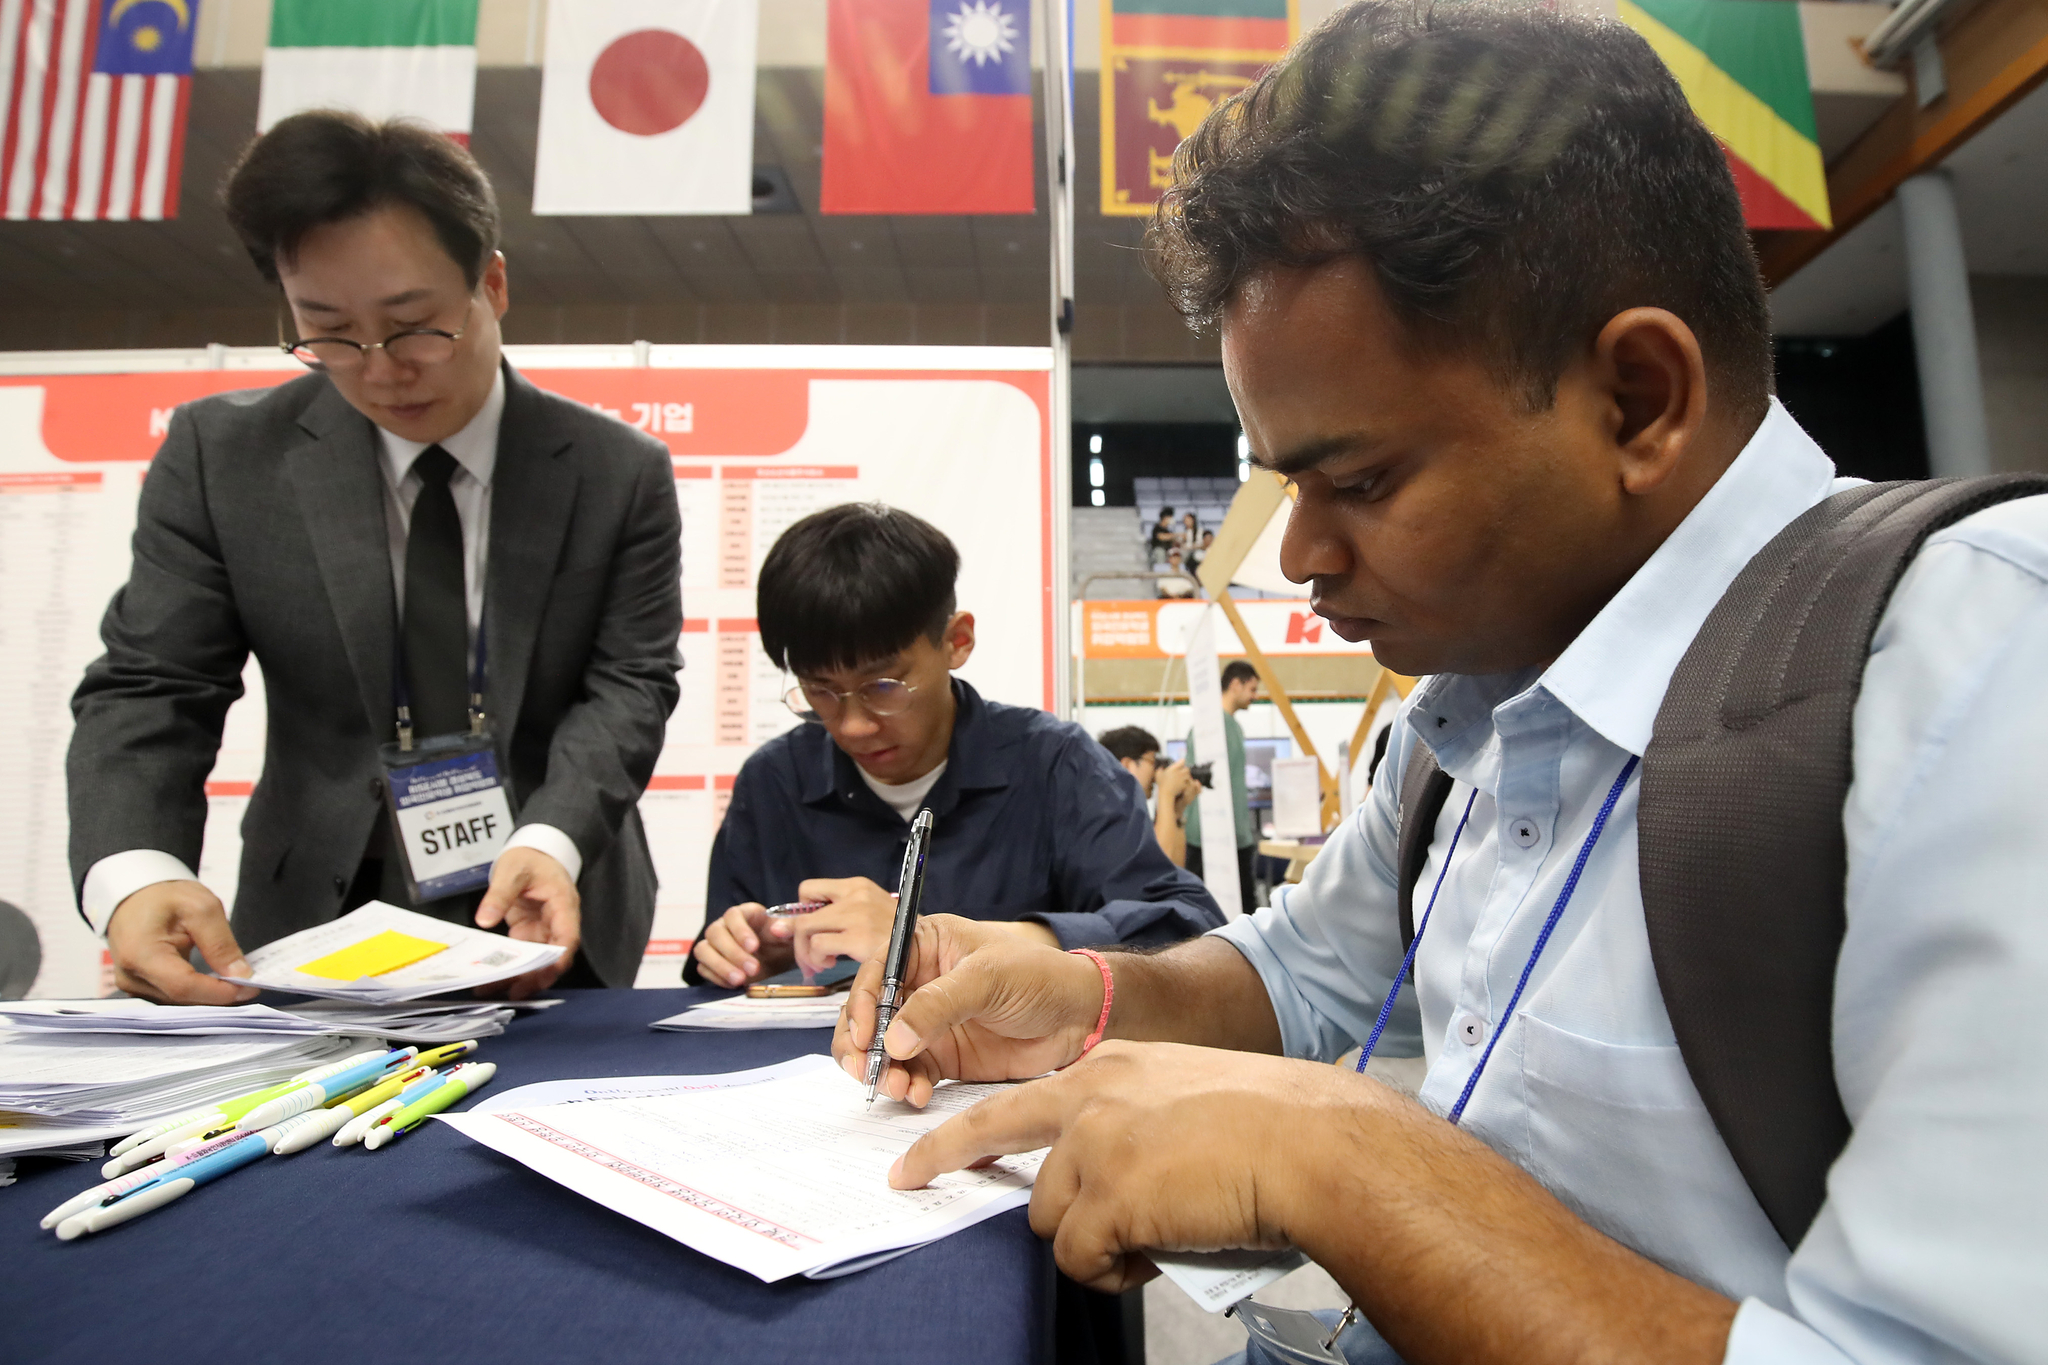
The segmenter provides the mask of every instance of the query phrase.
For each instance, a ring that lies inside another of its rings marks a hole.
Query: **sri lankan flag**
[[[1620,18],[1644,37],[1672,71],[1699,117],[1721,142],[1741,194],[1748,226],[1769,229],[1825,229],[1832,226],[1823,161],[1819,151],[1798,6],[1781,0],[1617,0]]]
[[[1173,151],[1221,101],[1251,85],[1292,43],[1300,28],[1295,0],[1106,0],[1102,7],[1101,138],[1102,214],[1116,216],[1149,216],[1170,180]]]

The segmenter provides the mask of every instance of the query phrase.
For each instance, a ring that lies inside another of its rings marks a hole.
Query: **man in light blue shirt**
[[[1303,881],[1258,915],[1161,954],[1089,960],[981,939],[973,926],[936,918],[920,927],[909,998],[888,1034],[888,1093],[922,1101],[935,1080],[1039,1077],[933,1130],[891,1173],[903,1188],[993,1154],[1049,1147],[1031,1214],[1068,1274],[1103,1289],[1144,1279],[1147,1252],[1295,1244],[1332,1273],[1363,1315],[1336,1340],[1350,1362],[1715,1362],[1768,1365],[2048,1359],[2047,1059],[2030,1016],[2048,988],[2037,791],[2048,760],[2048,497],[2007,502],[1934,535],[1902,579],[1875,633],[1854,716],[1843,937],[1833,986],[1832,1074],[1853,1129],[1810,1230],[1788,1249],[1737,1168],[1681,1057],[1650,952],[1637,861],[1638,762],[1676,666],[1733,579],[1765,544],[1838,485],[1831,464],[1771,397],[1763,296],[1720,154],[1639,38],[1552,15],[1360,6],[1341,12],[1183,147],[1155,235],[1167,285],[1185,310],[1222,319],[1224,361],[1256,459],[1297,485],[1281,563],[1336,629],[1399,671],[1434,674],[1410,698],[1383,771],[1398,776],[1423,745],[1454,781],[1416,885],[1414,988],[1399,985],[1396,776],[1338,829]],[[1427,1059],[1420,1106],[1328,1062],[1369,1038],[1395,990],[1381,1051]],[[857,984],[834,1046],[857,1069],[873,1018],[874,972]]]

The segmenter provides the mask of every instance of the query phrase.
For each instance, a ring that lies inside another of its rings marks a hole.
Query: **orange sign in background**
[[[1087,659],[1165,659],[1184,655],[1189,637],[1209,604],[1199,600],[1084,601],[1080,652]],[[1272,656],[1313,655],[1370,655],[1370,644],[1347,642],[1330,630],[1306,600],[1254,599],[1237,602],[1239,613],[1261,651]],[[1233,627],[1225,620],[1218,622],[1217,643],[1222,655],[1245,653]]]

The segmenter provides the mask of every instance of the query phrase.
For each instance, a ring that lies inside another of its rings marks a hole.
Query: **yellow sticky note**
[[[386,930],[351,946],[305,964],[298,969],[302,974],[340,981],[352,981],[363,977],[376,976],[410,965],[445,950],[447,945],[390,930]]]

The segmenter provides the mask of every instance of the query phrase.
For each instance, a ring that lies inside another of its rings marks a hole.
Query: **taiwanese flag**
[[[1033,103],[1031,93],[1029,0],[829,0],[821,209],[828,214],[990,214],[1034,212]]]

